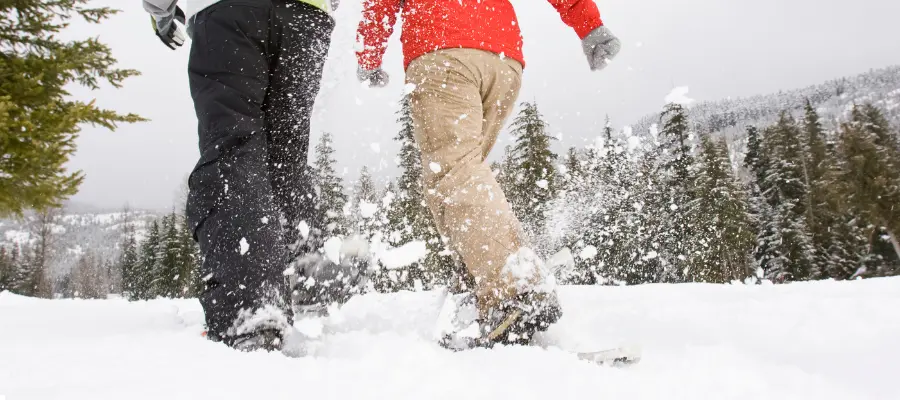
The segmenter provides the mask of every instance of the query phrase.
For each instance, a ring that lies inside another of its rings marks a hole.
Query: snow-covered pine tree
[[[576,192],[583,188],[585,180],[583,163],[581,159],[577,148],[573,146],[569,148],[563,163],[564,170],[562,175],[563,183],[561,186],[568,192]]]
[[[869,240],[868,253],[865,265],[868,276],[883,277],[900,275],[900,243],[894,235],[885,226],[880,226],[872,229]]]
[[[334,156],[333,140],[331,134],[326,132],[322,134],[319,142],[314,149],[316,153],[313,168],[315,172],[314,177],[314,184],[319,190],[318,203],[319,201],[318,211],[322,214],[318,217],[323,223],[327,235],[341,236],[347,233],[347,222],[343,212],[345,206],[348,200],[341,177],[337,175],[335,167],[336,163]]]
[[[12,285],[14,273],[14,261],[8,251],[6,246],[0,246],[0,292],[12,290]]]
[[[826,183],[824,179],[828,161],[827,156],[826,133],[823,128],[818,114],[807,98],[804,108],[803,130],[806,140],[805,150],[806,154],[804,168],[806,183],[808,187],[806,211],[806,218],[816,252],[815,265],[811,272],[810,279],[818,279],[823,277],[827,274],[826,267],[829,258],[827,253],[830,218],[824,214],[826,198]]]
[[[760,133],[757,127],[750,125],[746,127],[747,137],[747,149],[743,163],[744,168],[750,173],[747,185],[749,212],[749,226],[755,234],[755,245],[751,259],[753,264],[751,268],[756,272],[757,277],[761,277],[762,265],[775,256],[772,252],[767,239],[772,235],[771,228],[767,221],[773,214],[769,205],[762,193],[761,187],[765,178],[765,172],[768,168],[768,157],[762,153]]]
[[[354,233],[359,235],[367,240],[372,238],[379,229],[380,225],[379,215],[381,210],[380,204],[379,194],[372,176],[367,166],[363,166],[360,171],[358,180],[352,189],[351,226]]]
[[[179,257],[178,255],[179,266],[178,264],[177,296],[188,298],[199,296],[202,291],[202,278],[200,275],[200,262],[201,258],[198,244],[193,238],[193,232],[183,215],[178,215],[178,229],[177,238]]]
[[[763,237],[764,247],[769,254],[761,256],[760,263],[765,272],[767,278],[777,282],[809,280],[815,268],[815,249],[806,220],[806,212],[808,189],[804,169],[805,156],[802,132],[788,112],[782,112],[777,123],[765,130],[760,149],[768,158],[763,174],[761,191],[771,209],[767,218],[763,216],[764,229],[768,234]]]
[[[179,239],[176,214],[173,213],[162,218],[162,223],[160,229],[160,238],[156,248],[155,264],[153,268],[153,281],[151,290],[154,297],[158,296],[165,297],[173,297],[180,291],[177,286],[179,269]]]
[[[639,217],[634,214],[633,199],[634,164],[627,158],[626,150],[621,138],[614,137],[611,123],[607,117],[603,137],[587,148],[583,176],[583,185],[568,196],[564,201],[569,204],[578,204],[574,215],[570,217],[576,219],[577,227],[572,234],[581,236],[576,246],[576,266],[577,276],[581,278],[581,283],[592,284],[613,281],[634,283],[640,279],[630,256],[634,253],[633,249],[626,249],[632,242]]]
[[[663,281],[682,281],[693,266],[688,262],[698,243],[692,239],[699,220],[691,208],[696,196],[692,175],[695,170],[695,161],[692,149],[692,138],[686,111],[682,105],[675,103],[669,103],[660,116],[664,121],[660,134],[662,138],[660,149],[660,180],[665,210],[661,211],[663,232],[659,239],[663,251],[662,260],[664,264]]]
[[[515,188],[513,183],[516,178],[515,174],[516,174],[512,152],[513,151],[512,146],[506,146],[504,149],[504,153],[500,162],[496,162],[492,164],[492,169],[496,174],[496,178],[509,202],[513,203],[518,196],[514,191]]]
[[[519,113],[512,123],[511,132],[515,139],[511,154],[511,161],[513,166],[510,201],[514,211],[522,223],[524,229],[533,237],[540,236],[544,229],[550,202],[556,197],[560,182],[556,165],[557,156],[551,149],[551,141],[556,139],[550,136],[547,125],[534,102],[524,102]]]
[[[20,253],[15,257],[18,261],[14,264],[14,273],[12,287],[14,293],[25,296],[36,296],[35,274],[35,252],[32,246],[26,245],[14,248],[14,251]]]
[[[900,173],[894,160],[900,159],[893,140],[882,126],[886,124],[876,108],[870,106],[854,107],[851,113],[851,120],[841,125],[837,149],[837,165],[832,178],[837,200],[853,217],[854,229],[846,234],[850,236],[835,241],[845,247],[836,249],[833,253],[850,255],[851,260],[835,259],[835,265],[831,266],[832,276],[843,277],[853,269],[852,256],[858,254],[861,243],[865,243],[864,264],[857,260],[856,266],[865,265],[865,270],[853,272],[851,276],[877,276],[880,265],[871,252],[873,237],[880,237],[871,233],[885,230],[888,237],[897,237],[892,233],[900,230],[900,215],[894,210],[900,199]],[[888,265],[887,270],[894,269]]]
[[[697,191],[697,198],[693,207],[697,215],[704,220],[696,226],[694,239],[700,245],[691,256],[690,264],[692,268],[684,278],[689,281],[702,282],[724,283],[734,280],[743,280],[752,274],[753,268],[747,264],[749,254],[754,247],[755,233],[750,227],[749,204],[747,195],[737,181],[732,168],[727,145],[723,139],[713,139],[709,133],[701,136],[699,157],[695,183]]]
[[[618,271],[624,272],[623,279],[625,283],[633,284],[667,282],[672,280],[671,267],[662,256],[665,252],[663,248],[667,226],[665,222],[670,211],[660,170],[658,143],[653,142],[636,155],[633,172],[628,171],[624,172],[633,178],[633,183],[628,193],[626,208],[628,218],[623,228],[617,232],[616,242],[619,249],[617,263],[613,265]]]
[[[122,237],[119,246],[120,251],[116,266],[122,277],[122,295],[129,300],[135,300],[135,287],[138,277],[138,247],[135,229],[128,210],[123,213],[127,216],[123,222]]]
[[[604,246],[608,239],[607,224],[595,225],[608,217],[608,209],[603,201],[603,183],[600,175],[603,150],[590,145],[584,153],[585,160],[581,160],[575,149],[571,148],[564,163],[563,183],[564,190],[560,192],[549,213],[552,218],[547,225],[564,227],[564,232],[552,232],[551,237],[561,236],[561,245],[569,247],[574,252],[575,262],[574,270],[566,272],[561,278],[563,282],[573,284],[597,284],[599,279],[598,273],[608,255]]]
[[[825,256],[822,278],[831,278],[839,280],[849,279],[859,270],[868,251],[867,223],[860,216],[860,205],[854,193],[853,182],[846,182],[853,177],[847,173],[852,169],[851,163],[854,157],[848,145],[857,139],[846,135],[853,135],[842,128],[837,131],[836,144],[826,148],[828,161],[824,167],[823,184],[825,201],[817,211],[820,221],[827,229],[824,247]]]
[[[157,251],[160,241],[160,226],[157,220],[152,221],[148,230],[147,236],[140,245],[140,252],[136,272],[133,283],[133,295],[136,300],[144,300],[151,299],[155,296],[153,292],[154,270],[157,263]]]

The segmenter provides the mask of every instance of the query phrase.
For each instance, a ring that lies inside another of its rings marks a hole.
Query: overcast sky
[[[561,136],[563,145],[581,145],[598,135],[608,113],[616,126],[626,125],[643,115],[660,110],[667,93],[675,86],[690,86],[690,98],[704,100],[753,95],[809,85],[894,64],[900,64],[900,37],[897,33],[900,0],[599,0],[604,23],[623,40],[624,50],[609,69],[591,74],[577,38],[545,0],[513,0],[524,35],[526,66],[521,100],[536,100],[554,134]],[[126,81],[123,90],[75,91],[75,95],[95,97],[101,106],[148,117],[152,122],[123,126],[115,133],[87,127],[78,141],[78,151],[68,167],[83,170],[87,177],[74,201],[105,207],[170,208],[178,190],[198,157],[195,118],[186,76],[188,45],[176,52],[166,49],[153,34],[139,0],[96,0],[96,4],[108,4],[124,11],[100,26],[73,26],[73,35],[96,35],[111,46],[122,67],[139,69],[144,75]],[[378,177],[394,174],[397,101],[404,90],[399,32],[393,37],[384,63],[393,80],[386,89],[365,89],[356,80],[353,44],[361,7],[359,0],[343,0],[313,121],[313,144],[324,130],[335,136],[339,168],[351,180],[362,165],[368,165]],[[504,131],[495,154],[511,140]]]

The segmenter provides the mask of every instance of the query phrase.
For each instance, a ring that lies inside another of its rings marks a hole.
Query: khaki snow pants
[[[517,295],[513,277],[503,271],[508,257],[519,250],[524,238],[521,227],[512,210],[486,159],[497,139],[498,135],[514,106],[521,85],[522,65],[517,61],[484,51],[472,49],[447,49],[433,52],[413,60],[406,70],[407,84],[415,84],[410,98],[415,140],[420,148],[426,201],[441,235],[449,239],[450,246],[458,253],[475,280],[479,308],[484,315],[500,301]]]

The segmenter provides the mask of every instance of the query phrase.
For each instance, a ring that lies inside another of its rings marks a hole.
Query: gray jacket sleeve
[[[156,21],[167,19],[174,15],[176,5],[178,0],[143,0],[143,8],[154,17]]]

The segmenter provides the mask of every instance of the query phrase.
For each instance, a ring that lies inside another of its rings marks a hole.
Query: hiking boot
[[[233,337],[228,337],[224,342],[231,347],[237,350],[247,352],[252,352],[262,350],[268,352],[281,351],[283,344],[282,334],[276,330],[268,329]]]
[[[242,309],[231,327],[224,332],[217,332],[213,330],[208,330],[205,335],[210,341],[221,342],[230,347],[242,351],[255,351],[259,350],[270,351],[281,351],[285,336],[293,331],[291,321],[281,308],[271,305],[266,305],[256,309]]]
[[[482,341],[490,344],[519,345],[530,345],[536,333],[548,330],[551,325],[559,320],[562,314],[556,294],[552,292],[530,292],[521,294],[514,299],[503,302],[496,308],[490,311],[488,316],[481,321]]]
[[[545,331],[561,317],[562,313],[555,293],[537,292],[530,292],[519,295],[514,299],[504,302],[498,307],[490,311],[486,318],[479,317],[475,298],[471,293],[449,295],[439,317],[442,324],[438,329],[438,338],[440,346],[453,350],[464,350],[478,347],[490,348],[497,344],[508,345],[530,345],[536,333]]]

